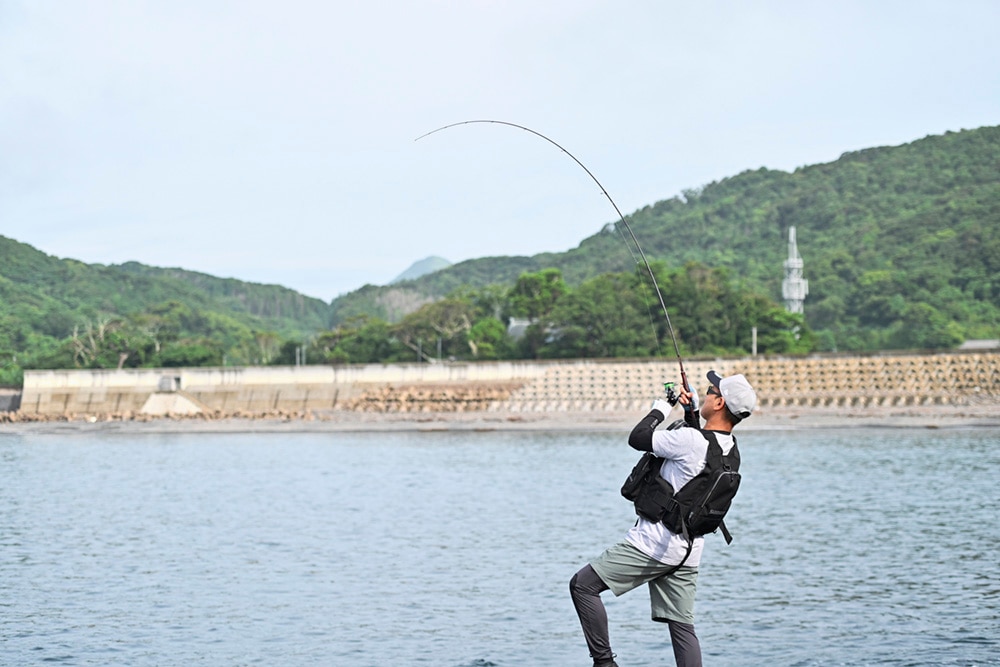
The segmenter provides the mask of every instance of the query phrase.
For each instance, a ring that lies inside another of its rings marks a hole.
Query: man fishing
[[[700,535],[689,536],[685,525],[677,533],[661,521],[652,521],[641,515],[622,542],[611,547],[575,574],[570,582],[570,591],[595,667],[618,667],[610,646],[607,614],[599,594],[610,589],[617,597],[644,583],[648,584],[653,621],[668,623],[676,664],[680,667],[702,667],[700,643],[695,633],[693,611],[698,570],[705,539]],[[687,387],[681,388],[678,399],[684,407],[688,428],[656,430],[670,411],[671,404],[661,399],[655,401],[651,410],[635,427],[629,437],[629,446],[644,452],[650,452],[663,459],[658,474],[676,490],[680,490],[705,468],[712,451],[717,462],[720,447],[723,458],[732,456],[738,466],[738,450],[731,430],[755,409],[757,400],[754,390],[742,374],[723,377],[712,371],[707,374],[710,385],[700,408],[700,416],[705,422],[703,429],[698,427],[698,395]]]
[[[678,667],[701,666],[700,646],[693,627],[693,606],[697,569],[703,545],[701,533],[690,535],[682,521],[680,530],[672,530],[662,521],[653,521],[640,515],[637,523],[627,534],[624,542],[611,548],[576,574],[570,582],[571,592],[595,666],[617,667],[609,644],[607,616],[599,594],[609,588],[618,596],[643,583],[649,584],[654,620],[668,622]],[[587,173],[612,205],[646,269],[660,304],[677,359],[683,388],[678,399],[685,407],[689,429],[654,431],[672,408],[666,400],[656,400],[651,411],[635,428],[628,440],[632,447],[664,458],[659,475],[678,491],[708,465],[707,456],[715,463],[732,453],[738,464],[736,442],[731,433],[733,427],[752,412],[756,405],[756,394],[742,374],[724,378],[709,372],[710,387],[700,413],[705,422],[704,429],[698,429],[697,396],[690,390],[676,337],[665,302],[654,272],[628,221],[602,184],[578,158],[552,139],[526,126],[501,120],[477,119],[449,124],[419,136],[417,140],[453,127],[477,124],[494,124],[526,131],[548,142],[562,151]]]

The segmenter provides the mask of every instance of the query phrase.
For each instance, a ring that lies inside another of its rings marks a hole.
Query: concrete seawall
[[[389,413],[454,412],[536,413],[541,412],[608,412],[641,410],[662,393],[663,381],[679,381],[676,360],[589,360],[541,362],[526,361],[441,364],[165,369],[26,371],[19,411],[25,415],[251,413],[274,411],[317,412],[337,411]],[[1000,405],[1000,352],[957,353],[786,358],[736,358],[687,361],[685,367],[692,382],[702,390],[706,371],[714,369],[723,374],[743,372],[757,388],[761,407],[803,406],[834,411],[847,407]]]

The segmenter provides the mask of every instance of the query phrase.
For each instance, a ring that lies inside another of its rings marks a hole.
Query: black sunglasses
[[[721,396],[721,394],[715,386],[713,384],[706,392],[706,394],[711,395]]]

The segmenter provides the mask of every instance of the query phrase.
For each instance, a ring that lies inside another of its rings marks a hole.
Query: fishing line
[[[681,375],[682,385],[686,388],[690,389],[686,376],[677,341],[667,308],[653,271],[635,235],[622,212],[601,183],[583,163],[565,148],[550,138],[530,128],[511,122],[487,119],[477,119],[451,123],[421,135],[414,140],[417,141],[438,132],[462,125],[479,124],[496,124],[516,128],[530,133],[552,144],[568,156],[588,174],[611,204],[618,215],[622,224],[627,231],[646,268],[662,309],[674,348]]]

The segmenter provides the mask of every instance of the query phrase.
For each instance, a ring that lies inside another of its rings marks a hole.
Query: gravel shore
[[[28,415],[0,414],[0,434],[33,433],[121,432],[147,433],[154,432],[332,432],[447,431],[543,431],[628,432],[643,415],[638,413],[606,412],[556,412],[500,413],[496,412],[388,413],[330,411],[329,412],[244,414],[217,416],[157,417],[122,415],[80,415],[35,420]],[[804,407],[762,408],[738,427],[740,432],[780,430],[867,428],[983,428],[1000,429],[1000,405],[992,403],[978,406],[912,406],[884,408],[810,408]],[[667,419],[681,418],[677,408]]]

